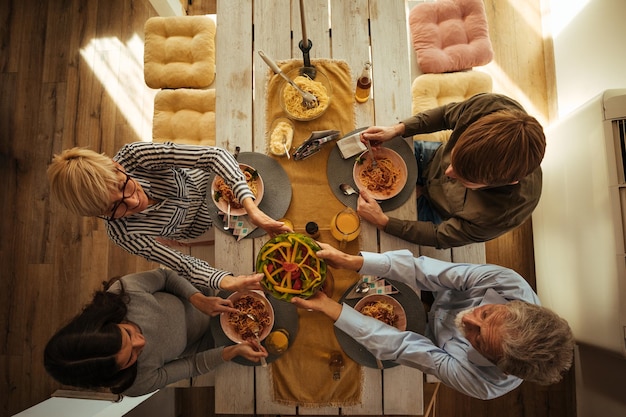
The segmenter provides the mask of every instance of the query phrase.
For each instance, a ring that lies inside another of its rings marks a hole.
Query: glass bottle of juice
[[[359,78],[358,77],[355,93],[355,98],[357,102],[362,103],[366,102],[369,98],[372,81],[371,76],[371,66],[370,62],[366,62]]]

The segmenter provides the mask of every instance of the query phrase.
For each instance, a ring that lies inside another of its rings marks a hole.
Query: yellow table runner
[[[274,401],[284,404],[311,407],[331,406],[336,407],[355,405],[361,402],[363,372],[360,366],[343,353],[336,339],[332,321],[320,313],[299,310],[299,332],[286,353],[271,365]],[[326,169],[329,152],[335,146],[334,142],[322,146],[319,152],[301,161],[289,160],[285,157],[277,158],[290,178],[293,192],[291,204],[285,216],[293,222],[295,231],[304,233],[305,224],[310,221],[318,223],[321,233],[318,240],[335,246],[339,243],[331,236],[329,228],[332,217],[346,207],[334,195],[328,184]],[[339,130],[343,135],[355,129],[354,94],[349,66],[344,61],[328,60],[315,60],[311,63],[330,79],[333,91],[329,108],[320,118],[306,122],[293,121],[295,128],[293,146],[297,147],[309,137],[312,131],[327,130]],[[267,97],[266,132],[274,119],[286,116],[279,105],[279,92],[282,81],[281,76],[272,76],[268,82]],[[333,298],[337,301],[345,290],[359,278],[355,272],[332,269],[334,283]],[[339,380],[334,380],[329,365],[330,354],[336,351],[342,352],[345,365]],[[302,65],[300,59],[277,63],[285,73]],[[345,251],[351,253],[357,253],[359,249],[358,240],[349,243]]]

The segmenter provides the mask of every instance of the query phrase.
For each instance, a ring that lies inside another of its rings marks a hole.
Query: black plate
[[[397,300],[405,310],[407,322],[407,331],[412,331],[420,334],[424,334],[426,327],[426,315],[423,304],[414,290],[407,285],[403,283],[385,278],[386,281],[390,283],[399,290],[398,294],[388,294]],[[340,345],[345,353],[353,360],[361,365],[373,368],[377,368],[376,358],[359,343],[338,328],[334,327],[335,334]],[[349,299],[345,299],[352,289],[352,285],[342,296],[339,302],[348,304],[353,308],[361,298]],[[389,368],[400,365],[392,361],[384,360],[382,363],[384,368]]]
[[[264,188],[264,193],[263,198],[259,205],[260,209],[271,218],[276,219],[282,218],[287,211],[291,201],[292,195],[292,190],[290,181],[286,172],[276,160],[264,154],[252,152],[241,152],[238,157],[238,162],[244,163],[251,166],[258,171],[263,180]],[[225,233],[232,235],[232,231],[228,231],[224,230],[224,222],[219,215],[219,210],[212,199],[211,195],[207,195],[209,203],[208,206],[211,218],[218,229]],[[254,238],[261,237],[267,233],[261,228],[257,228],[244,238]],[[211,185],[216,174],[212,173],[209,178],[209,183]]]
[[[357,195],[345,196],[338,186],[342,183],[350,184],[356,191],[358,189],[353,179],[353,168],[357,155],[347,159],[342,158],[337,146],[334,146],[329,155],[327,170],[328,183],[335,196],[345,205],[351,207],[356,210],[357,202]],[[407,181],[405,186],[399,194],[390,199],[379,202],[381,209],[385,212],[396,209],[404,204],[414,191],[417,178],[417,164],[411,147],[404,138],[398,136],[384,143],[383,146],[395,151],[400,155],[407,165]],[[344,137],[348,136],[366,129],[367,128],[363,127],[346,134]]]
[[[289,346],[293,343],[298,332],[298,317],[297,308],[292,304],[278,300],[268,294],[265,295],[271,304],[274,310],[274,325],[272,330],[285,329],[289,334]],[[227,337],[221,327],[219,317],[214,317],[210,322],[210,327],[216,346],[225,346],[234,345],[235,343]],[[242,365],[253,366],[258,366],[261,362],[255,363],[237,355],[232,361]],[[270,354],[266,359],[268,363],[276,360],[281,356]],[[225,291],[220,291],[219,296],[226,299],[233,292]],[[261,345],[265,346],[265,341],[262,341]]]

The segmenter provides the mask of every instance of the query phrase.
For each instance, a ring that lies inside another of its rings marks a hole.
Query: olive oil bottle
[[[371,86],[372,82],[371,73],[371,64],[368,62],[366,62],[359,78],[358,77],[355,93],[355,98],[357,102],[361,103],[365,103],[369,99]]]

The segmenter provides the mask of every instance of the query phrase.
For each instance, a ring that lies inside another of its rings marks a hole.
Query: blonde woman
[[[234,277],[230,272],[213,268],[207,262],[185,254],[162,243],[164,239],[177,241],[199,237],[213,225],[207,205],[207,192],[210,174],[214,173],[224,178],[246,210],[251,222],[262,228],[272,236],[290,230],[287,226],[269,217],[254,204],[254,197],[233,156],[222,148],[161,143],[135,142],[122,147],[113,158],[84,148],[73,148],[56,155],[48,169],[51,192],[68,210],[77,215],[99,217],[105,219],[107,232],[112,241],[129,252],[169,267],[194,284],[216,289],[237,290],[259,288],[260,274]]]

